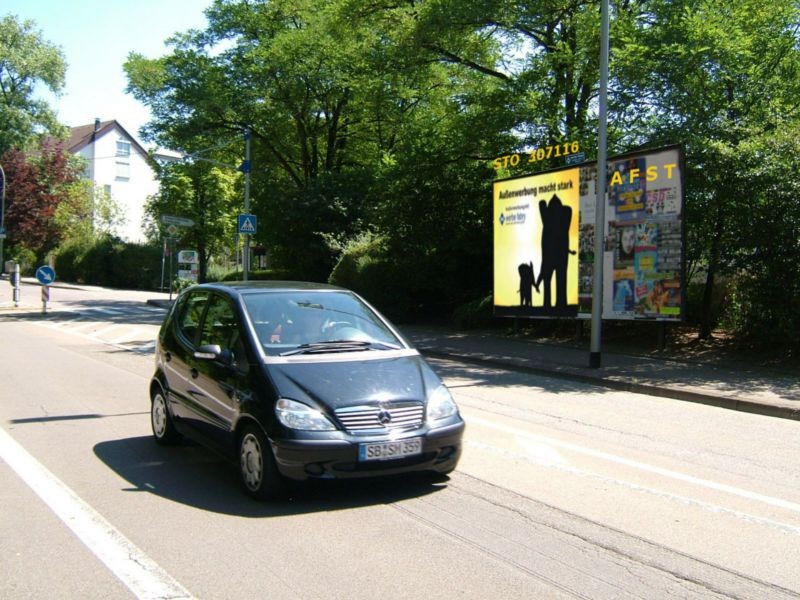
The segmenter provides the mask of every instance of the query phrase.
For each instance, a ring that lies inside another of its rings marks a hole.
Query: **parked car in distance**
[[[448,389],[421,356],[387,320],[354,292],[333,286],[301,282],[238,282],[195,285],[181,292],[166,316],[157,339],[155,372],[150,385],[152,432],[159,444],[175,443],[184,435],[223,452],[236,461],[244,490],[253,497],[264,499],[283,496],[290,480],[366,477],[420,471],[447,474],[457,467],[465,424]]]

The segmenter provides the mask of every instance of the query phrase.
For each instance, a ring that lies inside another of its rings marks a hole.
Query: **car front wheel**
[[[242,433],[239,443],[239,464],[240,478],[245,491],[250,496],[260,500],[283,498],[287,491],[286,482],[279,472],[268,440],[260,428],[249,424]]]

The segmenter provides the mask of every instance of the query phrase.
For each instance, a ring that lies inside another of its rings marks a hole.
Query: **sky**
[[[207,24],[203,11],[212,0],[1,0],[0,5],[0,18],[12,13],[21,21],[32,20],[45,41],[60,48],[67,62],[66,84],[59,98],[44,89],[36,93],[57,111],[59,121],[71,127],[93,123],[96,117],[103,121],[115,119],[141,143],[139,130],[150,118],[149,109],[125,92],[127,81],[122,66],[130,52],[137,52],[149,58],[156,58],[170,52],[164,41],[177,32],[205,28]]]

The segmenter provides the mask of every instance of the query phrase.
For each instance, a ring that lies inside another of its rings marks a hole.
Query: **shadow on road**
[[[297,485],[292,497],[286,500],[270,502],[258,502],[248,497],[241,491],[235,466],[203,447],[187,441],[172,447],[163,447],[156,444],[151,436],[106,441],[96,445],[93,450],[98,458],[132,485],[124,491],[135,493],[148,493],[203,510],[251,518],[273,517],[348,509],[379,504],[386,504],[426,495],[443,489],[447,486],[426,473],[382,478],[341,481],[314,481]]]

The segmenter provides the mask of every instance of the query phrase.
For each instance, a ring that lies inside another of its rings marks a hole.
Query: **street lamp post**
[[[0,242],[0,273],[4,272],[5,267],[3,250],[5,235],[4,219],[5,211],[5,200],[6,178],[2,165],[0,165]]]
[[[601,365],[601,344],[603,281],[603,260],[605,229],[605,210],[607,179],[607,101],[609,50],[609,0],[602,0],[601,7],[600,87],[599,92],[599,112],[596,209],[594,247],[593,285],[589,366],[598,369]]]

